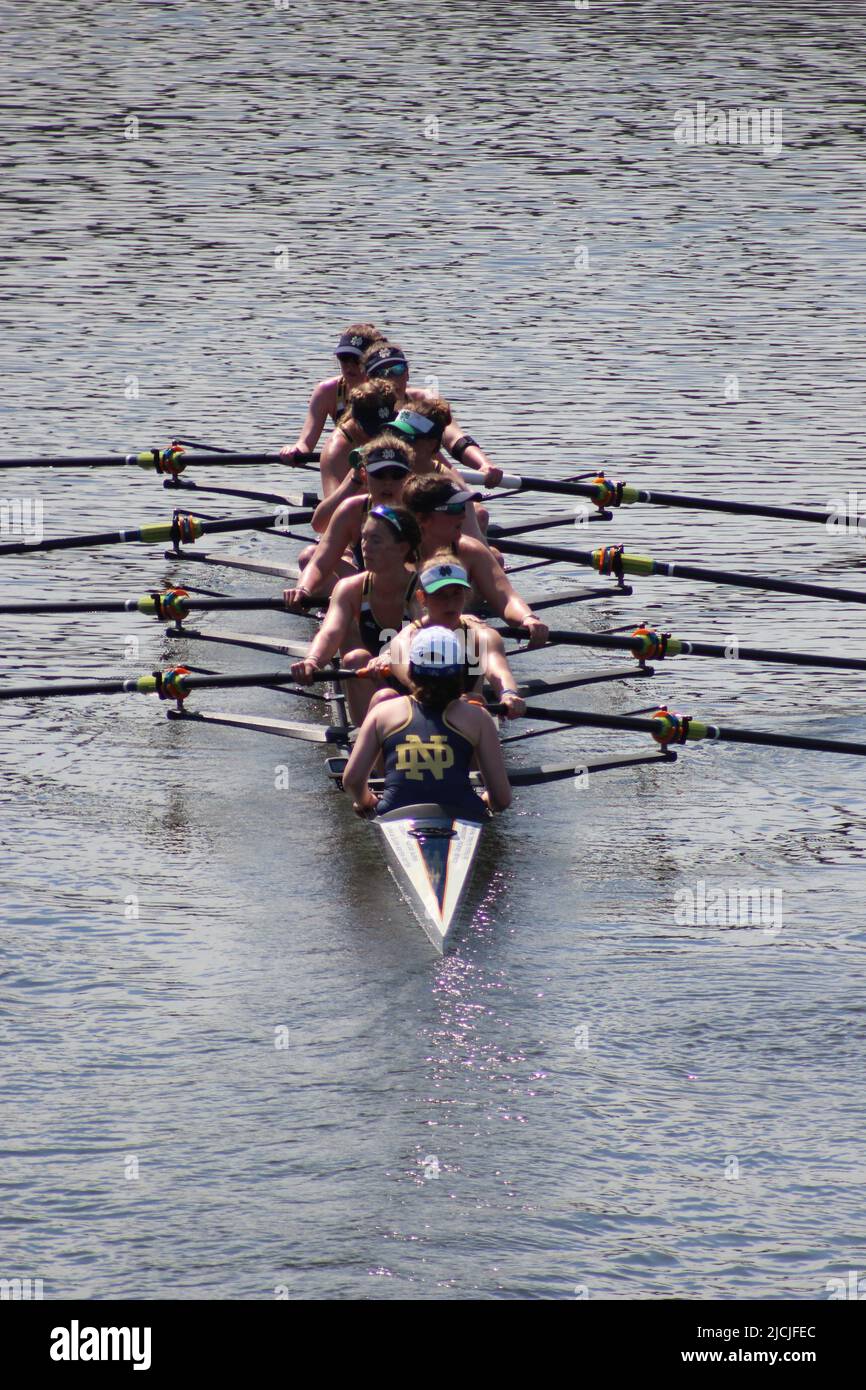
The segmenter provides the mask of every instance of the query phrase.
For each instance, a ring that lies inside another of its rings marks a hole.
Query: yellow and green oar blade
[[[687,579],[728,586],[795,594],[851,603],[866,603],[866,591],[789,580],[767,575],[756,575],[680,563],[655,560],[648,556],[627,554],[620,546],[605,547],[592,551],[581,551],[566,547],[558,547],[497,538],[497,548],[508,554],[524,555],[590,567],[601,573],[619,577],[624,575],[650,577],[657,576]]]

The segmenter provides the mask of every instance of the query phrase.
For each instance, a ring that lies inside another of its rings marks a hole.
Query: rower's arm
[[[348,456],[352,446],[341,428],[337,426],[330,435],[321,452],[320,461],[320,471],[323,497],[327,498],[340,484],[350,470]]]
[[[318,533],[325,533],[335,513],[342,502],[353,496],[357,495],[361,490],[361,485],[357,480],[354,470],[350,470],[338,487],[321,501],[314,512],[312,520],[312,527]]]
[[[522,626],[528,630],[530,647],[544,646],[547,640],[549,629],[542,619],[533,614],[528,604],[514,590],[502,567],[484,545],[467,538],[467,543],[471,548],[471,578],[474,586],[491,609],[511,626]]]
[[[525,714],[526,704],[518,689],[514,676],[507,659],[504,643],[500,634],[486,624],[479,622],[473,625],[478,646],[478,662],[485,678],[492,687],[494,701],[502,706],[502,715],[509,719],[520,718]]]
[[[481,717],[481,728],[479,741],[476,749],[479,766],[487,794],[487,800],[491,810],[495,812],[506,810],[512,803],[512,791],[508,778],[498,733],[495,722],[486,711],[479,709],[478,712]]]
[[[302,453],[313,452],[331,412],[332,398],[334,394],[334,381],[326,380],[317,385],[312,392],[308,406],[307,413],[296,443],[291,452]]]
[[[351,796],[356,809],[363,811],[375,808],[376,800],[369,788],[369,777],[382,746],[376,709],[372,709],[368,714],[357,736],[342,778],[343,790]]]
[[[344,552],[352,542],[352,509],[345,504],[334,516],[323,537],[319,542],[311,559],[302,572],[299,587],[310,596],[325,592],[327,580],[333,575]]]
[[[465,434],[453,418],[451,423],[447,426],[443,436],[443,445],[457,462],[463,467],[486,474],[485,481],[488,486],[496,486],[502,479],[502,470],[493,463],[471,436]]]
[[[480,648],[479,655],[482,672],[493,688],[497,701],[504,689],[516,689],[516,682],[508,663],[502,638],[499,633],[484,624],[478,624],[476,639]]]
[[[395,635],[370,664],[374,669],[387,667],[392,675],[405,686],[409,686],[408,658],[411,639],[417,630],[413,624],[408,624]]]
[[[354,582],[354,576],[339,582],[335,587],[324,619],[307,652],[307,660],[315,661],[319,667],[324,666],[336,654],[348,631],[354,616],[351,587]]]
[[[507,577],[504,570],[485,546],[477,542],[471,542],[471,578],[474,586],[494,613],[511,625],[518,626],[522,625],[531,612],[529,606],[516,592]]]

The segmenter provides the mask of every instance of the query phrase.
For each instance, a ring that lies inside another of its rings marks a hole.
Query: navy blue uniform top
[[[379,623],[373,612],[371,602],[371,574],[367,572],[364,579],[358,622],[358,627],[363,647],[374,656],[380,655],[384,644],[382,635],[385,630]],[[403,622],[407,622],[410,617],[409,606],[417,585],[417,574],[413,574],[409,579],[404,597]]]
[[[474,745],[448,721],[446,713],[424,707],[413,697],[409,697],[410,713],[402,725],[384,738],[382,746],[385,788],[376,810],[380,815],[403,806],[421,803],[438,803],[454,809],[470,820],[485,819],[485,807],[472,788],[468,777],[475,750]]]

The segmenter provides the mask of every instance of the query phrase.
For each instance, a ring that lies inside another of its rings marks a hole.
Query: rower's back
[[[478,738],[474,727],[485,712],[458,699],[453,699],[443,709],[439,702],[429,703],[413,695],[388,701],[379,707],[380,729],[385,788],[376,809],[379,815],[407,806],[425,803],[446,806],[464,819],[483,820],[487,813],[484,804],[472,789],[470,771],[477,750]]]

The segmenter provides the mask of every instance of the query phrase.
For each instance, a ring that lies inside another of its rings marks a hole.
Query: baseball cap
[[[448,562],[430,566],[422,570],[419,575],[419,582],[425,593],[431,594],[446,586],[457,585],[468,589],[472,587],[468,579],[468,573],[464,567],[457,563]]]
[[[460,641],[455,633],[448,629],[440,626],[433,626],[419,630],[410,643],[409,659],[410,666],[416,673],[442,676],[456,675],[463,668],[463,654]]]

